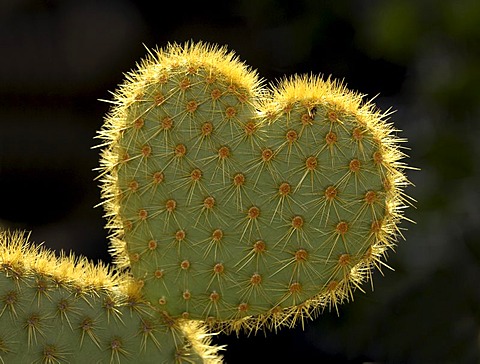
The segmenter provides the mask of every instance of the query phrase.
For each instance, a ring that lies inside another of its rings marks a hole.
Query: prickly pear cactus
[[[256,74],[225,49],[203,44],[188,43],[183,46],[171,45],[164,50],[155,51],[132,72],[116,93],[112,107],[100,136],[104,142],[102,165],[103,198],[113,235],[112,250],[120,267],[128,267],[148,302],[172,317],[204,320],[228,330],[268,328],[287,325],[351,298],[353,290],[371,277],[372,268],[380,265],[386,250],[395,244],[405,199],[403,188],[407,181],[403,173],[402,155],[392,126],[385,122],[387,116],[340,83],[314,76],[294,76],[266,89]]]
[[[219,363],[220,359],[199,324],[191,322],[174,321],[153,309],[142,301],[138,292],[134,288],[103,266],[95,266],[83,259],[76,259],[71,256],[58,259],[50,252],[27,243],[27,237],[21,233],[0,232],[0,363],[122,363],[128,362],[145,363]]]

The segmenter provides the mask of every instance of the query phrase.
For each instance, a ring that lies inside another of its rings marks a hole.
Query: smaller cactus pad
[[[52,253],[28,243],[24,233],[0,232],[0,363],[10,364],[39,363],[55,364],[68,363],[215,363],[222,362],[215,352],[219,349],[209,345],[209,340],[201,326],[192,322],[173,321],[164,314],[159,313],[141,300],[137,292],[128,283],[113,275],[105,268],[71,256],[58,259]]]
[[[256,74],[225,49],[200,43],[175,44],[154,52],[133,71],[116,93],[113,106],[99,135],[105,141],[102,162],[103,194],[110,228],[114,230],[112,247],[118,266],[129,267],[146,300],[172,317],[198,319],[222,326],[227,330],[254,329],[292,324],[298,319],[350,299],[355,288],[371,277],[372,268],[380,265],[386,250],[395,244],[405,199],[402,188],[408,183],[403,172],[402,154],[392,126],[384,122],[389,113],[382,113],[358,94],[347,90],[341,83],[315,76],[295,76],[265,89]]]

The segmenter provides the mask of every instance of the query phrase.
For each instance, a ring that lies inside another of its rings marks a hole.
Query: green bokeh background
[[[400,241],[395,254],[390,254],[388,264],[395,269],[374,273],[374,291],[365,285],[365,293],[357,291],[354,302],[341,306],[339,313],[327,312],[300,328],[250,337],[217,336],[216,342],[229,345],[225,358],[227,363],[299,362],[374,363],[475,363],[480,361],[480,154],[480,2],[473,0],[307,1],[250,1],[244,0],[204,3],[173,2],[168,11],[160,7],[159,2],[124,0],[109,1],[39,0],[8,0],[0,4],[0,227],[33,230],[31,238],[53,249],[72,250],[96,260],[109,261],[107,231],[103,229],[102,208],[93,208],[100,200],[94,169],[98,166],[98,151],[90,148],[99,142],[93,139],[109,106],[98,99],[107,99],[128,70],[146,53],[145,47],[163,46],[170,41],[201,40],[228,45],[270,82],[293,73],[321,73],[345,80],[348,86],[374,97],[380,108],[398,110],[391,116],[402,137],[408,138],[408,163],[420,169],[407,174],[416,187],[406,191],[419,202],[405,213],[417,224],[403,222],[405,241]]]

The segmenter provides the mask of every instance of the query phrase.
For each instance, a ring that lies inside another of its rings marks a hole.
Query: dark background
[[[375,290],[366,285],[364,293],[356,291],[355,302],[340,307],[339,314],[328,312],[301,328],[247,338],[221,335],[214,340],[227,345],[226,363],[304,362],[377,363],[474,363],[480,361],[480,127],[480,3],[476,0],[309,1],[305,0],[195,2],[174,1],[162,8],[159,1],[0,0],[0,227],[32,230],[32,239],[56,250],[71,250],[95,260],[109,261],[107,232],[103,227],[102,209],[93,207],[101,200],[93,169],[98,166],[98,150],[90,149],[100,141],[93,139],[109,106],[98,99],[111,99],[110,93],[146,51],[142,43],[149,48],[192,39],[225,44],[269,81],[295,73],[321,73],[345,80],[348,86],[376,98],[376,102],[384,111],[391,106],[398,111],[391,118],[409,141],[408,163],[422,170],[408,172],[409,179],[417,186],[406,191],[419,202],[406,213],[416,224],[404,223],[406,241],[401,241],[387,263],[396,269],[374,274]]]

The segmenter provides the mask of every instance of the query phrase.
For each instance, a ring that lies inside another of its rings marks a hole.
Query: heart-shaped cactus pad
[[[389,113],[382,113],[357,93],[347,90],[342,83],[315,76],[292,76],[266,88],[258,75],[224,48],[201,43],[185,43],[154,51],[126,76],[127,80],[114,94],[113,105],[99,134],[104,141],[101,165],[104,203],[112,235],[112,251],[119,268],[128,268],[143,290],[145,300],[173,318],[201,319],[229,330],[269,328],[286,325],[352,298],[353,290],[371,277],[372,269],[381,265],[386,251],[394,245],[399,235],[398,225],[405,205],[404,186],[408,184],[395,130],[386,120]]]

